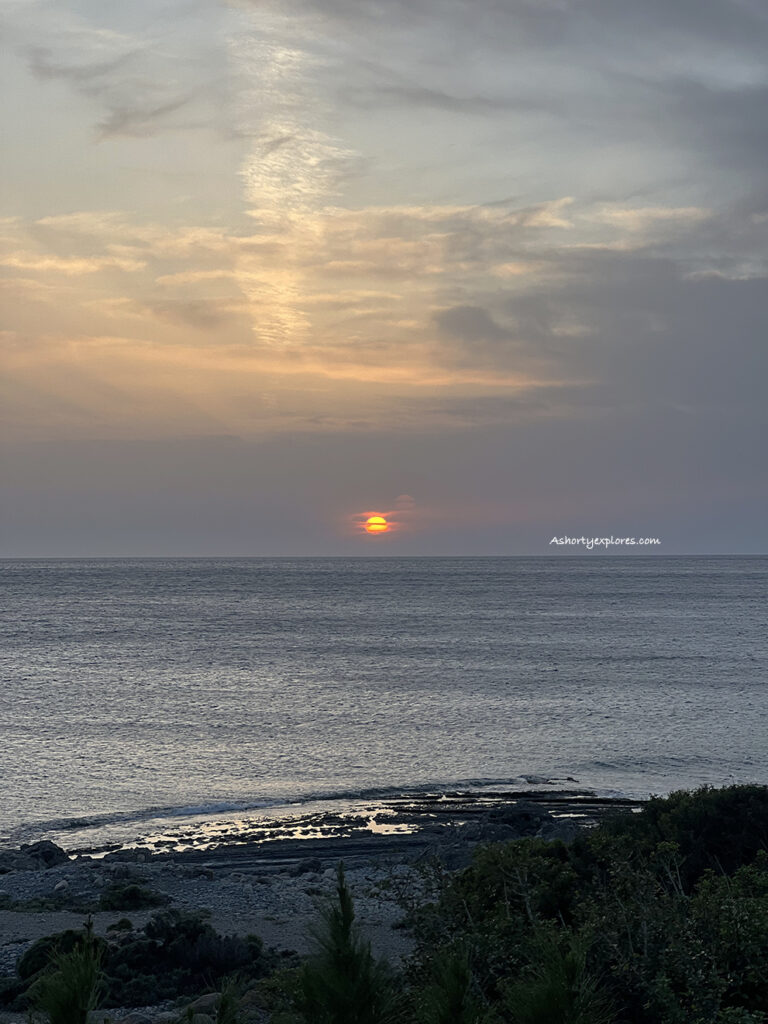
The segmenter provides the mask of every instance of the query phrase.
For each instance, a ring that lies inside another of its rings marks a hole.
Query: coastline
[[[160,840],[153,850],[140,846],[66,852],[47,841],[0,854],[0,978],[12,975],[16,961],[37,938],[70,928],[80,928],[87,914],[92,916],[96,934],[103,935],[122,918],[128,917],[135,928],[143,927],[156,908],[105,911],[99,908],[105,890],[114,885],[137,885],[154,893],[165,907],[204,913],[214,928],[224,934],[258,935],[269,948],[306,954],[319,902],[334,891],[336,865],[343,860],[354,897],[360,926],[377,955],[400,960],[410,952],[410,938],[401,926],[408,901],[428,896],[429,864],[447,872],[465,867],[477,845],[529,836],[568,839],[610,816],[640,808],[641,801],[597,796],[588,790],[510,791],[423,793],[358,804],[343,811],[329,810],[261,820],[256,827],[230,829],[212,836],[205,830]]]

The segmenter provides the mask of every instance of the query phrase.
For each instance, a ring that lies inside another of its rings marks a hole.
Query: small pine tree
[[[354,923],[355,916],[352,898],[346,883],[343,864],[338,864],[336,900],[323,911],[321,923],[313,934],[317,948],[315,956],[304,966],[301,977],[300,1010],[309,1024],[393,1024],[400,1019],[392,974],[385,964],[374,960],[369,944],[360,938]]]
[[[432,969],[432,978],[422,994],[419,1020],[426,1024],[480,1024],[485,1018],[481,1005],[475,994],[469,955],[465,949],[448,953],[434,962]]]
[[[610,1003],[593,975],[588,969],[586,944],[580,935],[569,934],[565,940],[558,936],[541,934],[536,942],[537,955],[531,976],[508,985],[505,1002],[514,1024],[611,1024],[615,1019]]]
[[[91,921],[86,924],[83,940],[67,953],[56,952],[52,958],[53,970],[43,975],[36,984],[32,993],[33,1008],[47,1016],[51,1024],[87,1024],[90,1013],[97,1008],[104,989],[104,981],[101,967],[102,953],[93,935]]]

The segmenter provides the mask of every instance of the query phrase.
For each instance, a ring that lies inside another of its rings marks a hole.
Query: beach
[[[477,844],[534,836],[568,839],[610,816],[639,806],[635,801],[601,798],[585,791],[424,793],[336,810],[263,820],[245,830],[232,827],[212,842],[210,829],[176,836],[173,847],[138,845],[109,850],[68,852],[47,841],[0,854],[0,970],[0,978],[12,976],[18,959],[36,939],[72,928],[77,929],[91,916],[96,935],[107,936],[119,920],[127,918],[140,930],[158,908],[98,910],[104,892],[122,886],[136,885],[158,897],[158,906],[203,913],[220,934],[258,935],[267,947],[304,954],[312,950],[311,930],[323,902],[334,894],[338,862],[343,862],[354,900],[358,925],[377,956],[399,963],[411,952],[412,939],[404,924],[409,905],[428,900],[438,874],[466,867]]]

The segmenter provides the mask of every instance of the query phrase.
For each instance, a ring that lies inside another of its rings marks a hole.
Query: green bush
[[[416,915],[417,954],[409,972],[417,992],[427,992],[437,964],[462,943],[472,948],[472,985],[500,1022],[612,1020],[626,1024],[721,1024],[742,1019],[752,1022],[768,1011],[768,861],[765,851],[768,817],[768,788],[750,786],[676,794],[649,802],[648,812],[622,817],[577,838],[572,844],[526,839],[477,850],[471,867],[449,879],[438,899]],[[550,946],[542,946],[541,935],[549,936]]]
[[[105,988],[101,966],[103,949],[94,940],[89,926],[80,940],[67,952],[57,951],[53,954],[51,968],[38,977],[29,993],[29,1001],[34,1010],[46,1015],[51,1024],[87,1024],[89,1015],[97,1006]]]
[[[533,937],[531,965],[520,978],[509,982],[504,987],[502,1004],[509,1019],[516,1024],[612,1024],[615,1016],[611,1001],[601,986],[596,975],[590,971],[587,962],[588,944],[582,935],[565,930],[559,934],[549,929],[542,929]]]
[[[271,959],[264,952],[262,942],[256,937],[221,936],[199,915],[172,910],[155,913],[142,930],[126,934],[117,945],[110,947],[104,964],[109,988],[106,1006],[146,1005],[198,993],[218,984],[236,971],[246,979],[260,978],[271,969]]]
[[[107,911],[133,911],[158,907],[168,903],[168,898],[147,888],[134,883],[124,885],[112,884],[103,890],[99,902],[99,909]]]
[[[103,1006],[107,1007],[152,1005],[163,1001],[196,995],[222,983],[235,972],[246,982],[263,977],[271,971],[277,959],[264,952],[261,941],[256,937],[221,936],[201,916],[168,910],[154,914],[143,930],[113,932],[109,942],[90,937],[91,948],[97,952],[104,982]],[[0,1001],[14,1009],[22,1011],[37,1001],[42,977],[48,977],[58,957],[81,952],[84,941],[83,932],[69,931],[37,941],[18,962],[16,979],[0,991]]]

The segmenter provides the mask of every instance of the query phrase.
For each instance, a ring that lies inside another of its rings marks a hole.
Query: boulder
[[[549,841],[555,840],[559,840],[565,843],[572,842],[583,828],[572,819],[553,819],[549,821],[545,821],[538,833],[539,837]]]
[[[208,1014],[215,1011],[218,1006],[221,996],[220,992],[213,992],[201,996],[189,1005],[189,1009],[195,1014]]]
[[[520,837],[536,834],[542,824],[549,816],[546,811],[542,812],[538,806],[529,802],[521,801],[513,805],[505,805],[493,808],[488,815],[488,823],[496,825],[503,825],[514,831]]]
[[[55,894],[64,894],[68,891],[70,887],[69,883],[66,879],[62,879],[55,885],[53,890]]]
[[[33,844],[23,845],[20,849],[20,853],[27,858],[35,862],[39,866],[46,868],[69,863],[69,855],[60,847],[48,840],[43,840]]]
[[[308,873],[314,873],[322,871],[322,861],[318,858],[307,858],[300,861],[293,869],[291,873],[296,876]]]

